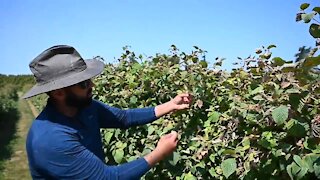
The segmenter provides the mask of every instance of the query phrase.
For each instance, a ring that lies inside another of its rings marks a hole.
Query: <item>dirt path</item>
[[[30,102],[32,101],[27,101],[30,109],[31,109],[33,116],[34,117],[38,116],[39,113],[38,112],[34,105]]]
[[[5,163],[5,168],[3,172],[4,178],[10,180],[8,179],[20,180],[31,179],[28,167],[28,163],[26,154],[25,145],[26,138],[28,131],[29,128],[34,118],[38,113],[36,109],[31,103],[31,102],[24,100],[19,100],[18,104],[20,114],[20,118],[17,125],[17,137],[14,141],[13,152],[12,157],[6,162]]]

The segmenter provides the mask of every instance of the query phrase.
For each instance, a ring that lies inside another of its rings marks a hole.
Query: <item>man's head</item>
[[[63,104],[64,106],[73,107],[71,108],[81,109],[86,107],[90,105],[92,101],[92,88],[94,85],[90,79],[83,81],[71,86],[60,89],[54,90],[52,91],[47,93],[52,101],[54,102],[58,102],[59,104]]]
[[[91,95],[93,84],[90,79],[102,72],[104,68],[104,63],[96,59],[84,60],[76,50],[75,48],[65,45],[57,45],[59,46],[54,46],[44,51],[33,60],[29,66],[35,77],[37,84],[22,97],[27,98],[43,93],[46,93],[57,100],[65,102],[71,106],[80,107],[90,104],[92,95]]]

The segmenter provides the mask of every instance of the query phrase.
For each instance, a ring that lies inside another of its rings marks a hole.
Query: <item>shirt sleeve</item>
[[[109,106],[99,101],[96,101],[98,107],[97,107],[99,115],[100,127],[101,128],[122,128],[124,129],[135,126],[142,125],[152,122],[157,119],[156,115],[155,114],[155,109],[154,107],[144,108],[140,108],[124,110],[117,108]]]
[[[44,142],[38,147],[36,151],[38,162],[36,163],[46,179],[91,179],[98,180],[102,179],[113,180],[132,180],[140,179],[150,168],[144,157],[118,166],[108,166],[90,151],[87,149],[80,143],[78,138],[74,137],[74,134],[68,134],[58,133],[55,137],[51,142]]]

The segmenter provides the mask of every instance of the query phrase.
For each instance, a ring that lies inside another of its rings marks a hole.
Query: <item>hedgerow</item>
[[[96,86],[94,93],[96,98],[112,106],[123,108],[134,108],[154,106],[167,101],[183,92],[190,92],[194,97],[194,103],[190,109],[168,115],[148,125],[121,130],[117,129],[101,129],[107,164],[119,164],[133,160],[146,154],[154,149],[160,136],[175,129],[179,134],[179,143],[177,149],[170,158],[160,163],[144,176],[144,179],[250,179],[258,178],[275,179],[302,179],[320,178],[320,151],[319,138],[320,110],[319,105],[320,79],[318,66],[320,62],[320,56],[316,55],[317,47],[295,62],[282,59],[273,55],[271,50],[277,46],[271,45],[257,49],[254,56],[238,59],[238,65],[230,72],[221,70],[223,59],[217,57],[213,63],[208,65],[205,51],[195,46],[191,53],[182,52],[172,44],[170,54],[159,54],[149,57],[137,55],[126,46],[117,63],[107,64],[102,75],[95,79]],[[301,11],[297,15],[297,21],[302,20],[306,23],[314,22],[312,18],[318,17],[320,7],[315,7],[309,14],[305,12],[309,5],[301,4]],[[319,24],[313,23],[310,26],[310,34],[319,42],[320,35]]]

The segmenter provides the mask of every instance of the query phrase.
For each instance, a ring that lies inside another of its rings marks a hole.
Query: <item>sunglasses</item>
[[[91,79],[87,79],[87,80],[80,82],[74,85],[76,85],[80,87],[80,88],[85,89],[89,88],[91,84]]]

